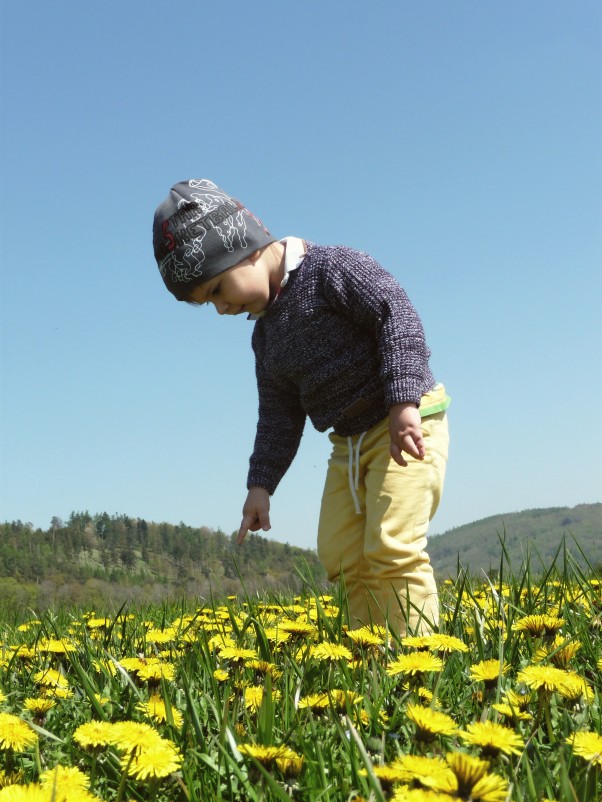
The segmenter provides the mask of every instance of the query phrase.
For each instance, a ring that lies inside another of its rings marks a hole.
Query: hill
[[[535,573],[540,573],[547,567],[564,540],[572,558],[582,567],[592,566],[599,569],[602,565],[602,503],[565,507],[532,509],[487,517],[429,538],[428,549],[436,575],[439,580],[456,576],[458,565],[472,574],[496,572],[499,568],[503,542],[513,571],[518,572],[528,552],[531,567]]]
[[[194,528],[183,524],[156,523],[121,515],[74,513],[66,522],[54,517],[48,530],[36,529],[30,524],[15,521],[0,524],[0,608],[31,607],[38,610],[57,605],[80,605],[105,610],[109,607],[120,607],[123,603],[148,604],[171,599],[201,599],[215,596],[272,591],[299,592],[304,584],[299,574],[312,577],[319,587],[326,578],[315,551],[301,549],[250,533],[242,548],[237,546],[235,536],[204,527]]]

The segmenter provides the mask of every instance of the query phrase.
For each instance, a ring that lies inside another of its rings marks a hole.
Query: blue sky
[[[152,255],[151,214],[175,181],[208,177],[250,206],[277,236],[298,235],[323,244],[344,243],[369,252],[398,278],[423,318],[435,373],[451,393],[451,451],[444,499],[430,530],[434,534],[487,515],[602,500],[601,350],[602,250],[602,7],[597,0],[486,3],[468,0],[420,2],[195,2],[169,6],[156,2],[34,2],[1,4],[1,451],[0,520],[22,519],[43,527],[77,509],[235,531],[240,522],[257,405],[250,337],[253,323],[176,303],[163,287]],[[328,439],[307,427],[297,459],[272,499],[272,538],[313,549],[328,448]]]

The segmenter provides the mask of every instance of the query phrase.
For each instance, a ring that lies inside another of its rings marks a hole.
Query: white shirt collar
[[[297,269],[301,264],[306,254],[305,242],[301,239],[289,236],[278,241],[285,246],[284,263],[284,276],[280,284],[280,288],[284,288],[288,281],[290,273]],[[258,314],[249,314],[247,319],[252,320],[257,320],[265,314],[266,310]],[[270,306],[275,302],[278,296],[275,297]]]

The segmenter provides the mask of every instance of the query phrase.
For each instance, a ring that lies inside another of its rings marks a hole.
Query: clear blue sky
[[[444,500],[431,529],[432,534],[492,514],[602,500],[601,350],[602,266],[602,6],[598,0],[375,2],[342,1],[191,3],[36,1],[1,4],[1,453],[0,520],[18,519],[47,528],[52,516],[84,510],[235,530],[239,526],[257,407],[249,322],[178,304],[163,288],[150,247],[152,213],[174,182],[207,176],[248,205],[279,237],[293,234],[326,244],[344,243],[368,251],[398,278],[423,318],[435,372],[453,397],[450,418],[452,445]],[[272,538],[313,549],[328,448],[327,437],[307,428],[298,457],[272,500]]]

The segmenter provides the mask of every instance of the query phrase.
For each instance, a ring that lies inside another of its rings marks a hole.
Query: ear
[[[259,258],[261,254],[261,249],[258,249],[252,253],[245,258],[252,263],[256,263]]]

